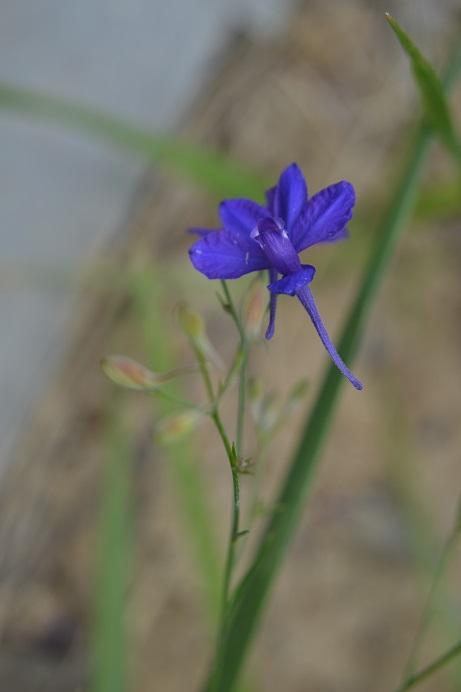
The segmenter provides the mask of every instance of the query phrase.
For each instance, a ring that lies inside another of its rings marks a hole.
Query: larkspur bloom
[[[348,237],[347,224],[351,220],[355,197],[354,187],[348,182],[342,181],[325,188],[309,199],[306,182],[300,169],[294,162],[283,171],[277,184],[266,192],[266,205],[262,206],[249,199],[234,199],[221,202],[219,210],[222,227],[218,229],[193,228],[191,232],[201,236],[188,251],[194,267],[210,279],[234,279],[251,272],[268,270],[270,282],[267,287],[270,293],[269,322],[265,337],[269,339],[274,335],[277,296],[283,294],[297,297],[309,315],[323,344],[336,366],[350,381],[356,389],[362,389],[363,385],[347,367],[337,352],[322,321],[309,286],[316,273],[315,266],[300,263],[299,253],[315,244],[336,242]]]

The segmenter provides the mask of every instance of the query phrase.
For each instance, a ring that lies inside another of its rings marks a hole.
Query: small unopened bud
[[[112,382],[120,386],[136,390],[151,390],[157,388],[162,382],[162,377],[148,369],[136,361],[128,357],[121,355],[112,355],[104,358],[101,362],[101,366],[103,371]]]
[[[196,366],[175,369],[167,372],[161,373],[153,372],[135,360],[123,355],[111,355],[102,359],[101,364],[101,368],[108,378],[114,383],[120,386],[131,389],[141,391],[153,391],[162,385],[179,376],[196,371]]]
[[[187,304],[181,303],[178,308],[178,315],[180,324],[185,333],[195,342],[197,342],[205,337],[205,326],[204,321],[201,315],[191,310]]]
[[[154,435],[155,440],[162,444],[166,444],[177,441],[194,430],[204,418],[204,415],[198,411],[190,410],[164,418],[158,422],[155,428]]]
[[[213,363],[219,369],[223,369],[223,363],[221,358],[216,350],[209,340],[206,334],[205,322],[200,314],[194,311],[185,303],[181,303],[178,307],[178,316],[180,325],[192,344],[194,349],[202,354],[205,358]]]
[[[245,331],[249,339],[253,340],[258,338],[261,334],[263,322],[267,307],[267,291],[259,280],[251,287],[244,306],[243,317]]]

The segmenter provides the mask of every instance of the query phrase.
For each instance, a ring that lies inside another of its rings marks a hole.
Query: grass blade
[[[143,157],[152,162],[164,165],[180,173],[219,197],[243,195],[262,199],[264,191],[269,186],[260,175],[245,166],[232,162],[214,150],[184,142],[176,138],[165,135],[156,135],[144,129],[135,126],[123,120],[71,102],[36,91],[0,83],[0,108],[14,111],[21,114],[55,121],[63,125],[87,132]]]
[[[386,18],[400,44],[410,61],[415,80],[419,88],[424,105],[427,118],[430,124],[439,135],[449,151],[453,154],[459,163],[461,163],[461,143],[456,134],[442,83],[431,64],[421,53],[410,37],[392,16],[386,13]]]
[[[215,670],[213,689],[223,692],[230,692],[234,688],[269,592],[295,529],[301,512],[305,505],[307,496],[333,417],[343,379],[334,366],[330,365],[311,413],[308,418],[271,517],[251,568],[239,586],[234,597],[222,647]],[[356,352],[365,322],[399,237],[413,209],[424,164],[429,148],[432,132],[426,125],[422,125],[418,132],[408,161],[381,226],[376,247],[372,252],[363,278],[345,324],[338,350],[346,362],[350,362]],[[451,85],[461,70],[461,43],[450,62],[445,81],[446,89]]]
[[[131,502],[132,498],[131,469],[132,460],[128,442],[129,438],[122,426],[116,400],[108,415],[108,450],[105,469],[99,538],[97,582],[95,605],[95,618],[92,649],[93,661],[91,688],[92,692],[125,692],[127,685],[126,657],[127,659],[125,611],[125,603],[128,577],[127,572],[131,563]]]

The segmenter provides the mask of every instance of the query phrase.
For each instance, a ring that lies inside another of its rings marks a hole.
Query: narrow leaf
[[[99,536],[97,587],[95,603],[95,618],[92,635],[92,672],[90,688],[92,692],[127,692],[127,639],[125,605],[129,568],[132,556],[131,551],[132,538],[131,513],[133,496],[131,472],[131,462],[132,454],[128,432],[124,428],[117,400],[112,405],[107,418],[107,440],[108,444],[102,502]]]
[[[403,49],[409,58],[415,79],[420,91],[428,121],[441,138],[447,148],[461,164],[461,144],[454,127],[442,83],[431,64],[421,53],[410,37],[390,14],[386,13],[386,18]]]
[[[247,196],[262,199],[267,184],[263,177],[245,166],[231,161],[214,150],[184,142],[177,138],[164,135],[157,135],[123,120],[71,102],[36,91],[12,86],[5,83],[0,83],[0,108],[11,110],[26,115],[55,121],[63,125],[85,131],[131,151],[153,162],[165,165],[204,187],[210,192],[221,198],[227,196]]]

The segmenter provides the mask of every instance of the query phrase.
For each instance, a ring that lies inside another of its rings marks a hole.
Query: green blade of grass
[[[236,591],[232,604],[222,646],[214,672],[212,689],[221,692],[229,692],[234,689],[237,680],[275,577],[297,525],[301,512],[304,507],[327,435],[330,428],[343,379],[334,366],[330,365],[302,434],[274,509],[252,565]],[[382,222],[376,246],[372,252],[361,283],[348,315],[339,344],[339,351],[346,362],[350,362],[355,354],[368,315],[400,235],[413,209],[424,164],[433,133],[426,125],[422,125],[418,132],[405,169]],[[461,43],[450,62],[445,80],[445,89],[451,86],[461,69]]]
[[[131,504],[132,498],[131,475],[131,452],[129,448],[129,438],[123,427],[116,400],[108,413],[108,438],[99,535],[97,578],[95,607],[95,619],[93,631],[91,690],[95,692],[125,692],[127,685],[126,659],[127,655],[126,640],[125,605],[129,565],[131,564]]]
[[[425,58],[409,36],[392,16],[386,13],[386,18],[400,44],[410,61],[413,73],[423,101],[427,118],[431,126],[439,135],[449,151],[454,155],[458,162],[461,163],[461,144],[455,130],[442,83],[429,61]]]
[[[238,197],[242,195],[262,199],[264,191],[269,186],[261,175],[242,165],[231,161],[214,150],[184,142],[177,138],[164,135],[156,135],[123,120],[65,100],[36,91],[0,83],[0,108],[35,117],[55,121],[62,125],[85,131],[143,157],[152,162],[164,165],[180,173],[218,197],[233,196]]]

